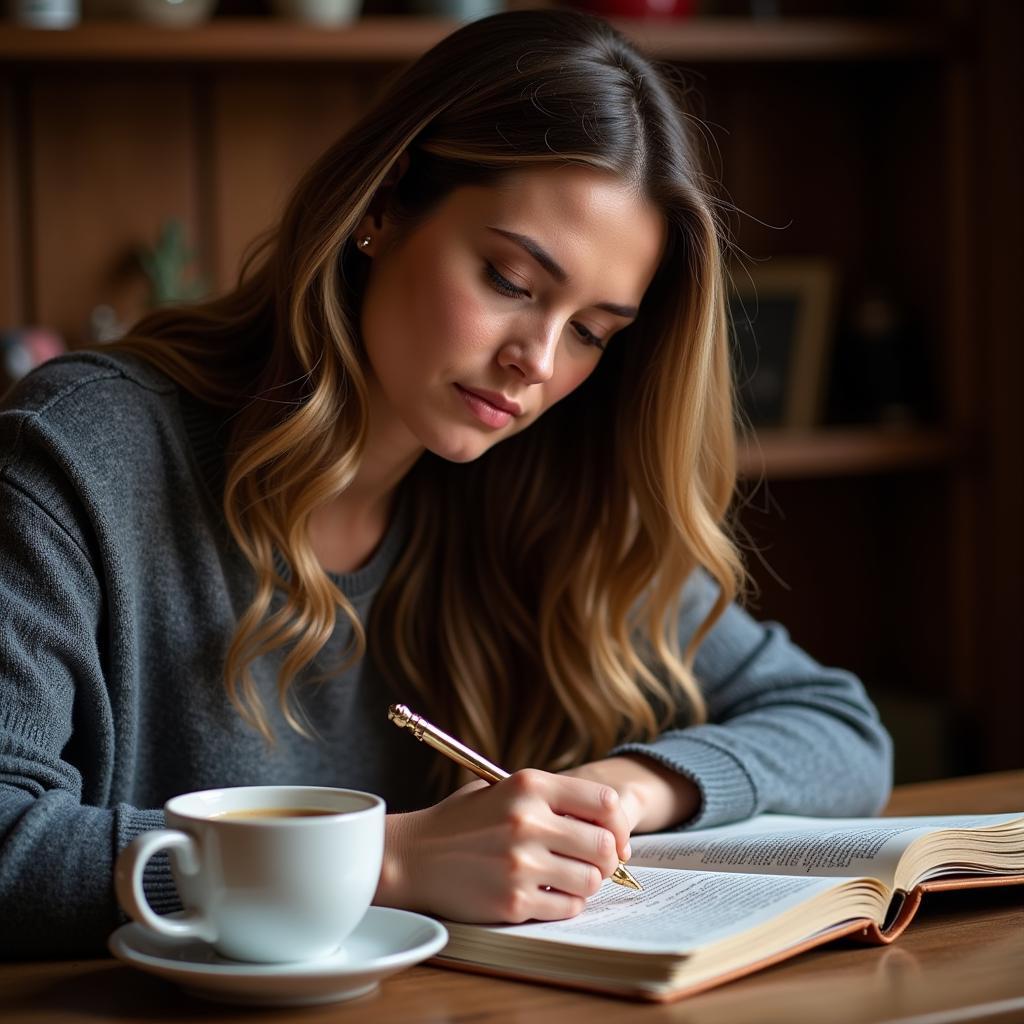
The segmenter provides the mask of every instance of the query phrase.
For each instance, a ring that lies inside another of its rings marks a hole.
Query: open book
[[[875,943],[890,943],[909,923],[925,890],[1024,883],[1024,816],[1013,814],[840,819],[763,815],[741,823],[698,831],[633,837],[630,870],[644,887],[640,894],[606,881],[581,914],[569,920],[505,926],[470,925],[445,921],[451,940],[434,962],[443,965],[659,1001],[675,999],[728,981],[844,935]]]

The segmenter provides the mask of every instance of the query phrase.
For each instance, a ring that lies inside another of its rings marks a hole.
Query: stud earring
[[[367,235],[360,239],[357,244],[359,248],[365,250],[370,244],[372,239],[371,236]]]

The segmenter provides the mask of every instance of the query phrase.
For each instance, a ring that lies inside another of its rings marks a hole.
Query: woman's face
[[[372,261],[361,313],[362,336],[370,365],[371,425],[451,461],[472,461],[498,442],[522,430],[586,380],[617,333],[630,323],[659,264],[666,233],[663,215],[606,172],[579,166],[562,166],[517,172],[495,187],[464,187],[454,191],[414,230],[400,237],[387,217],[382,228],[359,231],[373,237],[366,253]]]

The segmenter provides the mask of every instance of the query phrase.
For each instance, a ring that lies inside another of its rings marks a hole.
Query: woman
[[[377,791],[388,800],[386,855],[377,902],[473,921],[573,916],[628,851],[629,832],[718,824],[763,811],[847,815],[877,812],[890,787],[890,741],[856,678],[815,664],[777,625],[758,626],[735,603],[744,570],[725,523],[736,475],[719,223],[671,80],[601,20],[567,10],[504,13],[464,26],[405,71],[382,100],[311,168],[231,293],[196,307],[153,312],[119,344],[47,363],[7,395],[0,417],[3,570],[0,574],[0,889],[3,949],[20,956],[97,948],[118,919],[110,881],[116,852],[142,830],[158,826],[169,795],[208,787],[263,783],[340,785]],[[385,709],[402,699],[516,774],[504,784],[462,786],[447,763],[388,724]],[[152,865],[146,887],[155,907],[177,905],[168,865]]]

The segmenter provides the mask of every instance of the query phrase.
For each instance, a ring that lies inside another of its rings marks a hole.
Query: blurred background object
[[[129,14],[145,22],[170,28],[184,28],[196,26],[209,19],[214,11],[216,0],[125,0]]]
[[[113,307],[102,303],[93,308],[89,317],[89,326],[87,338],[92,342],[103,344],[117,340],[126,334],[126,325],[121,321]]]
[[[686,18],[696,14],[698,7],[698,0],[575,0],[574,6],[610,18],[624,17],[629,18],[647,18],[651,17]]]
[[[350,23],[359,17],[362,6],[362,0],[272,0],[272,9],[278,15],[285,18],[323,27],[335,27]]]
[[[51,29],[65,29],[76,25],[81,19],[80,0],[7,0],[7,6],[12,22],[28,27]]]
[[[737,266],[730,273],[732,286],[729,299],[731,342],[737,398],[747,425],[792,430],[807,430],[822,425],[825,402],[825,387],[834,339],[838,285],[836,268],[828,258],[814,257],[772,259],[756,264]]]
[[[831,415],[835,422],[873,422],[894,426],[911,426],[929,421],[933,415],[933,368],[920,324],[905,305],[892,294],[893,289],[878,282],[869,282],[853,302],[848,319],[839,336],[832,385]]]
[[[452,18],[461,22],[466,22],[497,13],[505,8],[505,0],[408,0],[407,12],[418,15]]]
[[[57,332],[41,327],[27,327],[0,331],[0,394],[12,384],[46,361],[65,352],[66,348],[64,341]]]
[[[194,268],[195,254],[188,246],[184,226],[179,218],[170,218],[162,224],[157,240],[152,247],[140,247],[137,253],[138,261],[150,284],[148,303],[150,308],[187,303],[203,298],[208,286]]]

